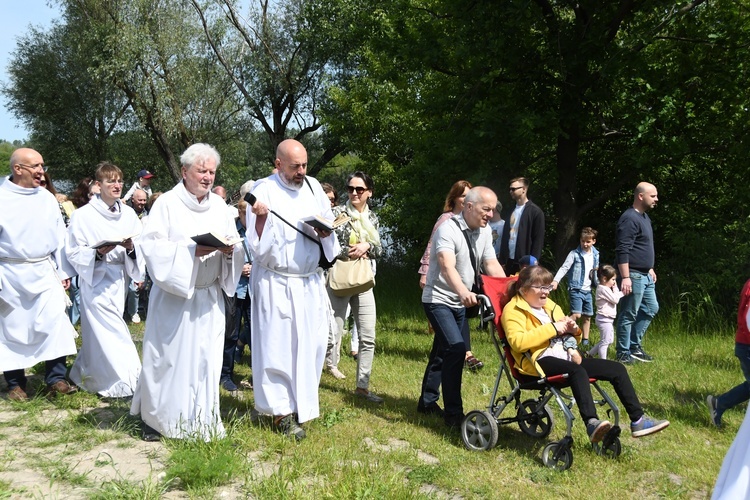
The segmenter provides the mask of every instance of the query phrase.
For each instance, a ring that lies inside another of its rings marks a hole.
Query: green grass
[[[535,440],[522,433],[516,425],[500,426],[498,446],[487,452],[466,451],[457,432],[447,430],[440,420],[415,413],[416,402],[432,338],[420,306],[417,274],[380,267],[376,292],[378,311],[377,347],[370,389],[386,398],[385,405],[372,405],[353,396],[356,363],[345,355],[339,367],[348,377],[340,381],[324,373],[320,385],[321,417],[304,425],[308,438],[298,444],[272,431],[267,418],[252,421],[252,392],[245,392],[243,401],[223,392],[221,404],[228,437],[211,443],[167,440],[166,475],[138,480],[119,479],[91,488],[90,498],[159,498],[166,490],[183,490],[192,498],[215,498],[224,487],[238,495],[256,498],[430,498],[438,496],[501,498],[612,498],[703,498],[709,495],[724,456],[744,416],[745,406],[724,413],[725,429],[714,429],[708,422],[705,395],[723,392],[743,380],[733,352],[733,332],[725,326],[698,334],[688,333],[679,317],[663,310],[647,334],[645,346],[657,361],[627,368],[646,411],[658,418],[668,418],[672,425],[660,434],[637,440],[622,432],[623,454],[615,460],[597,456],[590,448],[576,410],[572,469],[562,473],[545,468],[540,461],[543,445],[564,435],[563,416],[553,404],[556,425],[548,439]],[[49,408],[67,411],[68,417],[57,425],[73,450],[89,449],[104,439],[137,440],[137,422],[127,416],[127,405],[112,402],[104,415],[91,395],[80,394],[52,404],[43,399],[12,406],[20,417],[0,424],[0,435],[17,435],[17,428],[47,436],[51,423],[42,417]],[[463,372],[464,411],[487,408],[499,361],[489,333],[472,328],[472,349],[486,366],[479,374]],[[66,481],[85,486],[87,478],[70,474],[70,470],[40,461],[39,467],[51,481]],[[36,446],[60,444],[61,438],[49,436]],[[244,364],[237,367],[238,378],[248,376],[250,369]],[[14,487],[0,481],[0,499]],[[16,458],[6,455],[2,469],[14,464]],[[143,327],[134,325],[134,337],[140,337]],[[596,328],[592,327],[592,341],[599,337]],[[623,427],[627,430],[627,416],[623,415]]]

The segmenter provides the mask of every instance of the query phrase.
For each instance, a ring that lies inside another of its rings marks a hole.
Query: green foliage
[[[381,211],[383,222],[392,228],[395,241],[409,250],[403,261],[416,264],[450,184],[461,178],[496,189],[507,208],[507,180],[522,174],[532,178],[530,197],[547,212],[545,266],[554,267],[575,245],[579,228],[587,224],[600,230],[599,246],[608,262],[613,260],[615,221],[632,200],[632,190],[640,179],[655,183],[662,203],[652,214],[656,236],[657,268],[663,290],[676,300],[675,292],[698,281],[726,314],[732,309],[730,297],[746,275],[750,240],[747,234],[747,193],[735,183],[744,176],[748,145],[739,139],[747,134],[747,72],[749,17],[746,5],[699,2],[677,6],[672,2],[588,4],[540,1],[488,3],[437,0],[426,3],[407,0],[385,3],[366,0],[330,1],[324,12],[337,23],[322,23],[322,37],[342,46],[341,58],[356,70],[354,79],[328,93],[337,106],[328,110],[329,129],[340,136],[370,167],[382,173],[379,183],[390,195]]]

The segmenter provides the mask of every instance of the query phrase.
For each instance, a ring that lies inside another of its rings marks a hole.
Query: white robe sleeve
[[[165,203],[155,204],[140,239],[136,243],[137,252],[142,255],[151,277],[155,284],[165,291],[183,298],[191,298],[193,294],[198,270],[197,261],[195,254],[197,246],[195,242],[188,238],[174,242],[169,239],[169,209]]]

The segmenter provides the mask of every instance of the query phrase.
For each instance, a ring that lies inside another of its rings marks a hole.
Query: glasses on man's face
[[[532,288],[542,293],[550,293],[553,289],[554,288],[550,285],[542,286],[544,285],[531,285],[530,288]]]
[[[41,163],[34,165],[27,165],[19,163],[17,165],[23,168],[25,168],[31,171],[35,171],[40,170],[43,172],[47,172],[48,168],[48,166],[47,166],[42,163]]]
[[[361,196],[367,189],[367,188],[359,186],[347,186],[347,190],[349,194],[353,194],[356,191],[357,194]]]
[[[516,190],[523,189],[523,186],[520,186],[516,187],[510,187],[509,190],[511,192],[515,192]]]

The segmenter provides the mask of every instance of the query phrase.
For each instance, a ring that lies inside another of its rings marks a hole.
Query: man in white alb
[[[117,166],[103,161],[97,167],[95,176],[101,190],[83,207],[73,212],[66,249],[68,259],[78,273],[80,285],[82,345],[69,376],[79,387],[104,397],[121,398],[132,396],[141,370],[140,358],[124,318],[124,298],[129,280],[142,281],[146,273],[142,257],[137,257],[133,241],[142,232],[142,225],[134,210],[119,199],[122,192],[122,172]],[[96,247],[102,241],[112,242],[126,239],[122,243]]]
[[[339,251],[337,240],[327,231],[315,230],[300,219],[318,214],[328,219],[333,219],[329,200],[317,180],[306,177],[307,153],[303,145],[288,138],[277,147],[275,165],[279,172],[256,182],[252,194],[258,199],[251,211],[247,212],[246,237],[253,259],[253,270],[250,277],[253,294],[251,309],[253,379],[256,409],[261,413],[273,415],[275,428],[298,440],[305,438],[305,432],[298,424],[319,417],[318,386],[325,356],[331,317],[322,271],[318,266],[321,250],[330,261]],[[268,210],[272,210],[295,227],[288,225]],[[309,238],[299,233],[303,230]]]
[[[219,382],[225,326],[223,291],[233,295],[244,263],[241,244],[216,248],[198,245],[190,237],[210,232],[233,238],[239,237],[223,200],[210,192],[220,160],[218,152],[208,144],[193,144],[180,156],[183,180],[171,190],[160,196],[151,209],[141,237],[136,243],[136,251],[143,256],[153,282],[150,297],[148,319],[143,341],[143,367],[133,399],[131,414],[140,415],[144,423],[144,441],[158,440],[160,435],[173,438],[195,438],[208,441],[225,435],[219,411]]]
[[[48,190],[39,188],[47,168],[41,155],[33,149],[23,148],[13,151],[10,160],[11,178],[0,185],[0,292],[0,366],[3,370],[9,390],[8,399],[22,401],[27,399],[25,369],[46,360],[45,382],[49,396],[76,392],[76,387],[66,382],[66,356],[76,352],[75,340],[76,333],[66,313],[68,277],[76,274],[64,257],[65,227],[57,200]]]

